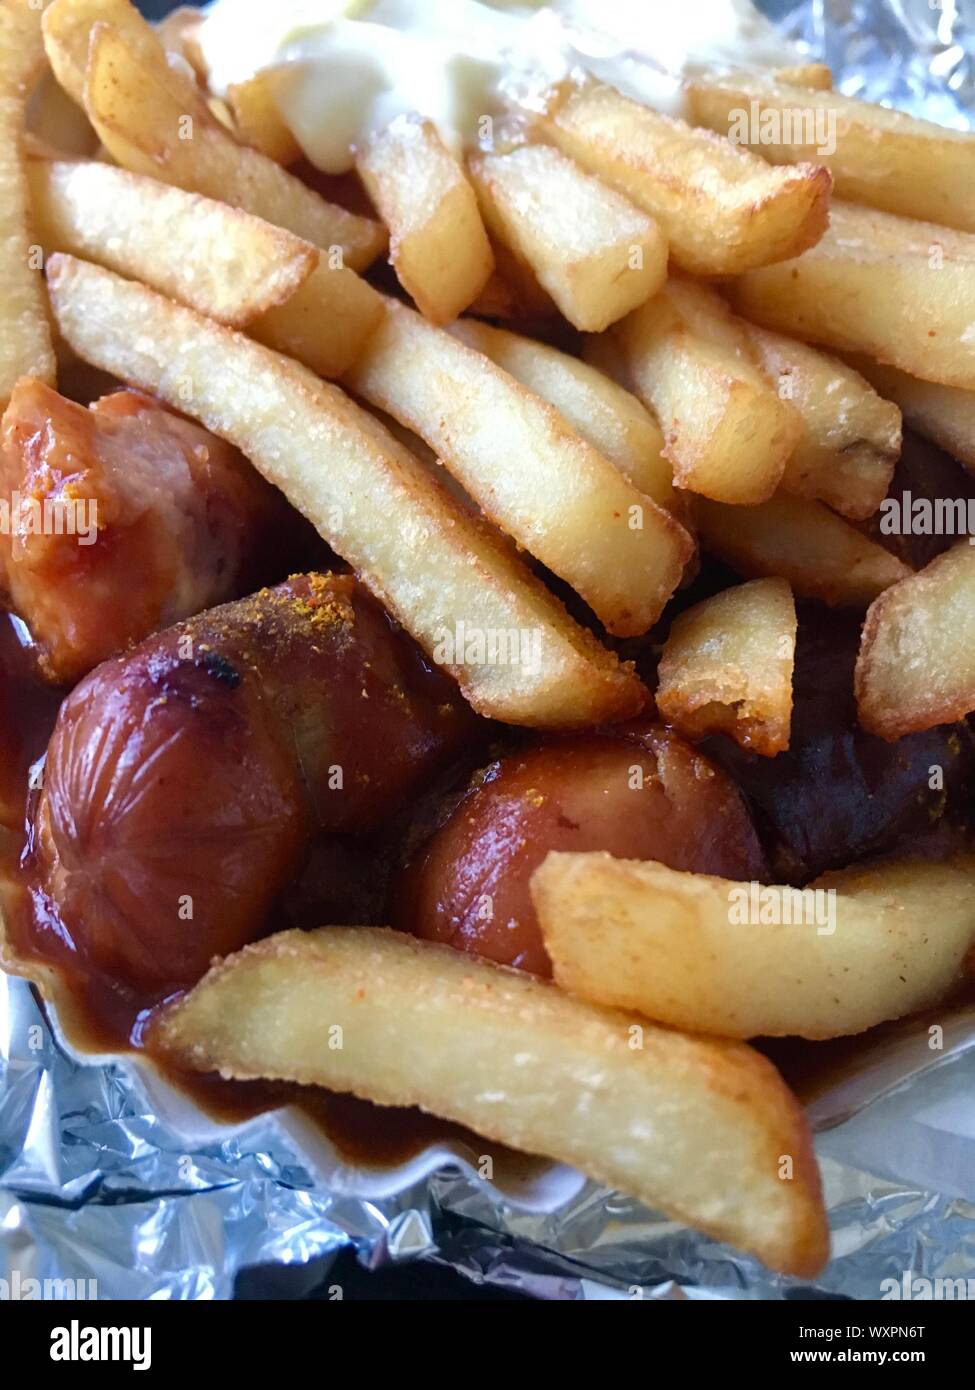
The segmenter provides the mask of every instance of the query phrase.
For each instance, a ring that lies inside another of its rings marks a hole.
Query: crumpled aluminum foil
[[[785,35],[831,65],[841,91],[896,107],[955,128],[970,129],[975,108],[975,9],[969,0],[803,0],[759,0],[758,8],[777,20]]]
[[[525,1169],[488,1184],[476,1176],[474,1155],[455,1145],[429,1151],[393,1173],[351,1172],[309,1131],[284,1112],[227,1130],[192,1119],[162,1084],[125,1064],[81,1065],[49,1026],[27,983],[0,975],[0,1279],[75,1280],[75,1293],[103,1298],[207,1299],[232,1297],[241,1274],[260,1268],[264,1296],[297,1297],[325,1281],[337,1252],[351,1243],[367,1267],[424,1256],[451,1266],[474,1280],[551,1299],[783,1299],[824,1296],[878,1299],[893,1280],[975,1277],[975,1006],[945,1016],[943,1050],[931,1052],[926,1028],[909,1022],[865,1043],[856,1067],[810,1105],[831,1219],[834,1257],[814,1286],[771,1275],[754,1261],[677,1225],[562,1168],[526,1159]],[[842,0],[765,0],[760,6],[794,39],[831,64],[845,91],[883,100],[960,128],[969,128],[975,105],[975,7],[964,0]]]

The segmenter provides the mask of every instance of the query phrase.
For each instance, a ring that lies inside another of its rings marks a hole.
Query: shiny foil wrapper
[[[872,1299],[910,1292],[910,1281],[975,1277],[975,1006],[939,1014],[943,1046],[933,1051],[927,1021],[909,1021],[867,1036],[808,1103],[832,1226],[833,1259],[814,1285],[771,1274],[753,1260],[661,1217],[565,1168],[528,1158],[486,1182],[477,1173],[478,1154],[457,1140],[426,1150],[398,1168],[375,1170],[348,1167],[316,1130],[287,1110],[228,1128],[207,1121],[162,1082],[127,1061],[79,1062],[40,1009],[28,983],[0,975],[0,1280],[74,1280],[74,1293],[106,1299],[222,1299],[260,1287],[262,1297],[298,1297],[325,1283],[337,1252],[351,1244],[367,1268],[424,1257],[452,1267],[475,1281],[550,1299],[791,1299],[824,1296]],[[830,62],[842,91],[890,103],[957,128],[969,128],[975,108],[975,8],[965,0],[881,0],[765,0],[761,7],[807,54]]]

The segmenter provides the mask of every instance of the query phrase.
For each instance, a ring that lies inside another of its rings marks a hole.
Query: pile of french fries
[[[652,711],[652,695],[600,634],[636,638],[652,628],[705,549],[747,581],[685,611],[664,643],[656,702],[661,716],[693,739],[721,731],[764,757],[789,748],[797,595],[865,613],[855,692],[863,726],[889,741],[975,710],[975,552],[965,541],[917,574],[862,529],[884,501],[901,448],[901,416],[975,470],[975,139],[835,94],[824,68],[696,82],[689,95],[693,124],[655,113],[593,79],[562,84],[491,147],[456,156],[428,120],[406,116],[364,142],[355,164],[375,217],[330,203],[287,169],[300,152],[275,103],[273,70],[217,96],[210,92],[193,12],[177,12],[157,32],[124,0],[0,0],[0,407],[23,375],[54,383],[64,350],[188,414],[240,448],[309,520],[428,652],[452,629],[540,634],[540,662],[482,665],[459,652],[450,669],[473,708],[496,720],[548,730],[583,729]],[[732,925],[728,905],[740,885],[598,855],[550,855],[532,888],[555,974],[554,985],[385,930],[333,928],[274,936],[221,963],[160,1021],[159,1038],[184,1065],[233,1077],[280,1077],[354,1092],[382,1104],[417,1104],[497,1140],[561,1159],[792,1274],[813,1274],[829,1250],[819,1180],[804,1119],[776,1070],[746,1043],[758,1035],[837,1037],[946,999],[975,940],[972,861],[855,867],[817,885],[836,907],[830,933],[799,923]],[[730,116],[748,104],[834,111],[839,133],[829,157],[799,143],[731,142]],[[383,294],[363,275],[387,251],[404,296]],[[593,620],[571,617],[537,567],[571,587]],[[561,319],[584,336],[578,353],[550,346]]]

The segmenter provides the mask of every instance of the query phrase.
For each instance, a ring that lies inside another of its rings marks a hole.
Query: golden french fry
[[[381,225],[328,202],[260,152],[237,143],[206,110],[194,112],[161,80],[157,69],[130,46],[123,34],[109,26],[97,24],[92,32],[84,102],[93,125],[115,160],[124,167],[232,205],[291,231],[333,254],[340,249],[346,266],[357,271],[366,267],[384,248],[387,236]]]
[[[788,580],[795,593],[841,607],[866,608],[879,594],[911,573],[907,565],[818,502],[780,494],[758,506],[731,507],[701,498],[695,500],[694,516],[703,548],[718,556],[739,573],[748,577],[777,576]]]
[[[205,105],[203,95],[198,89],[191,73],[168,61],[160,36],[129,0],[54,0],[44,12],[43,25],[44,41],[49,61],[59,84],[80,107],[85,104],[85,84],[92,30],[97,23],[104,23],[113,26],[142,65],[152,71],[157,80],[164,83],[185,113],[201,113]]]
[[[227,105],[232,117],[234,131],[243,142],[256,149],[276,163],[285,166],[296,162],[301,156],[301,147],[281,116],[275,101],[272,81],[267,72],[259,72],[245,81],[228,86],[226,96]]]
[[[896,368],[882,364],[860,354],[848,354],[850,365],[871,383],[881,396],[897,404],[907,424],[919,434],[930,440],[951,455],[971,472],[975,472],[975,391],[924,381]]]
[[[206,107],[219,125],[236,139],[238,134],[233,114],[226,102],[221,98],[210,96],[206,98]]]
[[[797,622],[794,601],[786,580],[766,577],[730,588],[682,612],[674,621],[664,646],[658,670],[657,708],[665,721],[695,739],[717,732],[726,733],[742,746],[771,757],[789,747],[792,704],[792,683]]]
[[[600,332],[655,294],[667,276],[667,242],[656,221],[549,145],[519,147],[506,154],[474,155],[468,164],[491,235],[508,247],[517,260],[527,265],[562,313],[578,330]]]
[[[759,370],[752,354],[746,326],[736,319],[716,291],[689,281],[671,279],[657,296],[610,331],[636,393],[652,408],[661,426],[678,486],[720,501],[742,504],[760,503],[774,493],[801,432],[799,416],[789,404],[782,401]]]
[[[773,75],[777,81],[795,86],[829,92],[833,86],[833,74],[828,65],[820,63],[807,63],[794,65],[776,69]]]
[[[494,258],[474,192],[460,163],[444,144],[431,121],[401,117],[372,139],[357,156],[356,168],[376,208],[390,230],[390,258],[399,279],[426,318],[443,325],[456,317],[482,293],[494,269]]]
[[[975,548],[966,540],[939,556],[918,573],[910,575],[878,597],[867,611],[856,668],[855,685],[860,723],[869,731],[891,741],[909,733],[960,720],[975,709]]]
[[[23,375],[35,376],[53,385],[56,371],[41,264],[30,227],[29,195],[23,151],[27,104],[33,87],[44,68],[44,54],[40,12],[27,0],[9,0],[0,7],[0,249],[0,411],[6,407],[15,384]]]
[[[843,352],[860,352],[919,377],[961,387],[975,387],[975,254],[975,236],[834,200],[828,233],[817,245],[797,259],[746,273],[730,287],[732,302],[739,313],[763,326]]]
[[[668,239],[672,260],[683,270],[700,276],[734,274],[800,254],[818,241],[827,227],[831,181],[827,170],[807,164],[785,171],[713,134],[650,110],[609,87],[590,80],[581,86],[570,82],[554,89],[536,123],[541,133],[570,157],[657,219]]]
[[[862,520],[876,512],[888,490],[901,447],[901,415],[896,405],[882,398],[860,374],[835,357],[790,338],[749,324],[747,333],[760,365],[781,397],[790,402],[799,414],[802,434],[786,463],[780,487],[792,495],[822,501],[849,519]]]
[[[496,269],[493,279],[501,282],[495,286],[495,297],[501,296],[506,302],[507,312],[501,316],[523,321],[555,321],[559,319],[559,311],[553,300],[541,286],[528,264],[520,259],[502,242],[495,239],[491,242]],[[486,313],[475,301],[468,307],[471,313]]]
[[[205,19],[200,10],[191,6],[181,6],[167,13],[155,26],[155,32],[166,51],[177,55],[189,66],[201,87],[206,87],[208,79],[208,68],[199,40],[199,32]],[[117,22],[106,15],[107,22]]]
[[[583,338],[581,354],[583,361],[618,384],[631,395],[637,395],[636,382],[627,357],[621,349],[618,339],[610,332],[599,335],[591,335]]]
[[[94,131],[85,114],[57,82],[52,72],[48,71],[42,77],[31,97],[27,110],[27,131],[32,140],[40,143],[57,158],[88,158],[94,155],[98,142]]]
[[[291,360],[111,272],[59,254],[48,263],[48,280],[58,325],[69,346],[85,360],[157,396],[236,445],[349,562],[390,611],[455,677],[475,709],[508,722],[569,727],[633,716],[645,706],[646,690],[632,672],[572,621],[546,588],[531,576],[504,541],[463,511],[394,438],[341,392]]]
[[[27,161],[38,159],[42,159],[54,162],[70,158],[62,151],[31,130],[25,130],[22,139],[22,151]],[[28,165],[25,161],[25,173]]]
[[[286,301],[267,311],[247,326],[248,333],[266,345],[297,359],[321,376],[329,379],[341,376],[355,364],[384,316],[382,296],[351,269],[320,264],[300,287]]]
[[[28,171],[36,234],[46,253],[62,251],[89,259],[144,283],[223,323],[240,326],[293,294],[319,263],[317,248],[284,230],[226,205],[103,163],[28,161]]]
[[[828,1250],[828,1234],[808,1132],[798,1106],[771,1064],[743,1044],[686,1036],[569,997],[551,985],[450,948],[383,929],[331,927],[314,932],[282,932],[221,962],[160,1020],[155,1038],[182,1065],[227,1076],[286,1078],[358,1095],[383,1105],[413,1105],[472,1127],[488,1139],[566,1162],[680,1220],[750,1251],[774,1268],[809,1274],[821,1266]],[[784,1155],[793,1160],[790,1180],[780,1178]]]
[[[496,268],[482,291],[468,307],[468,313],[489,319],[512,320],[523,321],[530,317],[519,298],[513,285]]]
[[[975,859],[969,856],[953,862],[891,861],[829,873],[805,889],[732,881],[669,869],[661,864],[613,859],[606,854],[550,854],[533,876],[531,890],[557,983],[576,995],[612,1006],[633,1009],[670,1026],[723,1037],[792,1036],[820,1039],[852,1034],[939,1003],[963,980],[965,957],[975,941]]]
[[[642,492],[667,509],[681,513],[684,503],[675,492],[671,465],[664,456],[664,440],[658,425],[639,399],[597,369],[541,342],[465,318],[451,326],[451,334],[486,357],[555,408],[573,429],[611,462]]]
[[[651,627],[679,583],[694,543],[674,517],[632,486],[615,467],[569,427],[556,410],[493,363],[403,305],[387,299],[385,317],[345,382],[354,392],[421,436],[492,520],[581,595],[612,634],[637,635]]]
[[[843,198],[907,217],[975,233],[975,136],[831,90],[797,92],[794,85],[761,74],[735,73],[691,82],[686,92],[692,119],[779,165],[814,160],[830,169],[836,193]]]

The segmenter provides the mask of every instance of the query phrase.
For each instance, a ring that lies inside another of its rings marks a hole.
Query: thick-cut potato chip
[[[761,366],[782,399],[789,401],[799,413],[802,434],[786,463],[780,488],[793,495],[821,501],[852,520],[863,520],[876,512],[889,488],[901,447],[901,415],[897,406],[879,396],[866,379],[836,357],[769,330],[749,325],[748,336]]]
[[[334,267],[321,263],[287,301],[273,307],[247,325],[247,331],[260,342],[296,358],[321,376],[329,379],[341,376],[354,365],[381,321],[385,312],[382,297],[369,283],[347,267]]]
[[[84,104],[94,127],[114,159],[124,167],[232,205],[281,226],[333,254],[340,249],[346,266],[358,271],[370,264],[386,245],[386,233],[381,224],[329,203],[262,153],[236,142],[205,109],[201,113],[189,108],[129,44],[123,34],[108,25],[97,24],[92,32]]]
[[[357,156],[356,168],[379,213],[390,230],[390,258],[399,279],[426,318],[441,325],[454,319],[482,293],[494,270],[494,257],[473,189],[461,164],[443,143],[432,122],[403,117],[368,142]]]
[[[779,165],[812,160],[829,168],[837,196],[903,216],[975,233],[975,135],[945,127],[890,108],[832,91],[796,90],[795,86],[758,73],[736,73],[691,82],[686,92],[692,119]]]
[[[40,12],[27,0],[9,0],[0,6],[0,410],[4,409],[18,380],[24,375],[35,376],[53,385],[56,371],[41,264],[30,226],[29,197],[25,166],[24,145],[27,105],[31,89],[43,70],[44,60]]]
[[[932,441],[962,464],[971,472],[975,472],[975,391],[924,381],[898,369],[878,362],[861,354],[848,354],[850,365],[867,379],[881,395],[898,406],[906,423],[919,434]]]
[[[911,573],[907,565],[820,503],[781,494],[758,506],[732,507],[702,499],[695,500],[694,517],[703,548],[719,557],[745,577],[778,576],[788,580],[796,594],[841,607],[866,608],[879,594]]]
[[[975,236],[834,200],[828,233],[817,245],[797,259],[746,273],[730,287],[732,302],[741,315],[769,328],[844,352],[860,352],[924,379],[967,388],[975,388]]]
[[[157,396],[237,446],[349,562],[388,609],[457,680],[472,705],[482,713],[517,724],[570,727],[629,717],[644,709],[648,693],[633,673],[572,620],[501,538],[470,516],[377,421],[299,364],[111,272],[59,254],[48,263],[48,279],[58,325],[69,346],[86,361]]]
[[[852,1034],[939,1003],[963,981],[965,959],[975,940],[975,857],[950,862],[892,861],[827,873],[805,889],[732,881],[670,869],[658,863],[612,859],[609,855],[551,853],[533,876],[531,890],[557,983],[574,994],[608,1005],[632,1009],[671,1026],[724,1037],[791,1036],[820,1039]]]
[[[233,129],[242,141],[256,149],[278,164],[286,166],[297,161],[302,153],[300,145],[281,116],[275,101],[272,80],[267,72],[258,72],[247,80],[227,86],[226,102],[233,119]]]
[[[569,322],[582,331],[600,332],[648,299],[663,285],[667,269],[667,241],[656,221],[556,149],[541,145],[516,148],[508,153],[472,156],[469,165],[484,215],[492,235],[529,268]]]
[[[95,261],[126,276],[137,279],[223,323],[239,326],[292,295],[318,265],[319,250],[295,235],[227,205],[101,162],[54,162],[30,160],[28,170],[36,235],[45,252],[63,251]]]
[[[769,498],[780,484],[787,460],[801,437],[800,418],[790,404],[781,400],[760,371],[753,356],[746,325],[735,318],[717,292],[689,281],[671,279],[657,296],[610,331],[637,394],[651,407],[662,429],[677,485],[722,502],[751,505]]]
[[[860,722],[867,730],[891,741],[908,733],[959,720],[975,709],[975,547],[965,540],[880,595],[867,611],[856,668],[855,687]]]
[[[810,164],[783,170],[713,134],[656,112],[593,80],[581,86],[569,82],[553,90],[536,124],[543,135],[588,170],[656,218],[669,240],[671,257],[682,270],[699,275],[733,274],[796,256],[819,241],[828,223],[831,180],[827,170]]]
[[[826,1260],[828,1234],[809,1137],[800,1109],[771,1064],[743,1044],[686,1036],[567,996],[550,984],[446,947],[382,929],[330,927],[316,932],[282,932],[219,963],[190,993],[163,1013],[154,1038],[183,1066],[239,1078],[286,1078],[364,1097],[382,1105],[413,1105],[468,1126],[494,1141],[566,1162],[682,1221],[750,1251],[774,1268],[811,1275]]]
[[[554,406],[570,426],[622,472],[642,492],[667,509],[680,513],[684,507],[674,488],[672,467],[664,456],[664,441],[659,426],[639,399],[589,364],[538,341],[465,318],[452,326],[450,332],[468,346],[486,356],[521,383]]]
[[[387,299],[387,314],[353,370],[344,378],[352,390],[421,436],[491,519],[582,596],[612,634],[637,635],[651,627],[681,580],[683,569],[693,552],[693,542],[674,517],[632,486],[618,470],[566,424],[556,410],[486,358],[402,304]]]
[[[718,732],[726,733],[743,747],[770,757],[789,747],[796,630],[795,604],[787,581],[767,577],[732,587],[686,610],[675,619],[664,646],[658,670],[657,708],[664,719],[694,739]]]

